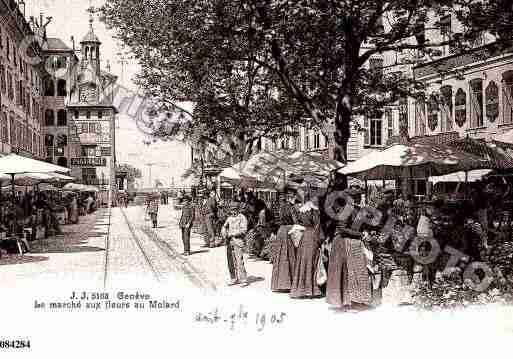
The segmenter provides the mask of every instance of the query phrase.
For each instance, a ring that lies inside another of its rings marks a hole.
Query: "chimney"
[[[75,41],[74,36],[71,36],[71,39],[73,52],[75,52]]]

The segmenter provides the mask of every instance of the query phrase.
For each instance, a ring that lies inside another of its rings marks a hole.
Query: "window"
[[[55,124],[54,111],[50,109],[47,109],[45,112],[45,126],[54,126]]]
[[[387,123],[387,138],[389,138],[393,137],[393,116],[392,111],[391,109],[387,109],[385,112],[385,115]]]
[[[8,94],[8,98],[11,100],[15,99],[14,98],[14,87],[13,78],[11,74],[9,73],[7,73],[7,80]]]
[[[54,96],[55,94],[55,89],[53,80],[48,78],[44,82],[44,96]]]
[[[64,97],[67,95],[67,87],[66,80],[62,79],[59,79],[57,83],[57,96]]]
[[[86,118],[89,119],[91,118],[91,113],[92,112],[88,111],[86,113]]]
[[[370,145],[373,146],[380,146],[383,144],[382,135],[382,120],[380,119],[371,119],[370,122]]]
[[[96,155],[96,146],[82,146],[82,156],[87,157],[95,157]]]
[[[36,133],[33,133],[32,138],[32,150],[33,154],[37,156],[38,154],[38,148],[37,137]]]
[[[96,123],[92,122],[90,123],[89,124],[89,131],[87,132],[92,133],[96,133],[97,129]]]
[[[319,149],[320,147],[320,136],[319,132],[315,132],[314,135],[314,149]]]
[[[6,75],[5,68],[3,64],[4,63],[0,63],[0,86],[1,92],[5,95],[7,90],[6,81]]]
[[[455,98],[455,121],[458,126],[461,127],[465,124],[466,120],[466,94],[464,90],[460,88],[459,88],[456,93]]]
[[[77,119],[79,118],[79,111],[75,110],[74,113],[74,118]]]
[[[58,110],[57,115],[57,126],[66,126],[67,124],[67,114],[66,110],[60,109],[62,110]]]
[[[435,94],[432,94],[429,99],[427,105],[428,116],[427,120],[430,131],[435,131],[438,125],[438,119],[439,105],[438,100]]]
[[[440,89],[442,99],[441,108],[441,132],[447,132],[452,131],[453,127],[452,126],[452,112],[453,108],[452,97],[452,86],[445,86]]]
[[[487,87],[485,92],[486,110],[486,116],[489,122],[493,123],[498,118],[499,112],[499,91],[497,86],[494,81],[491,81]]]
[[[452,32],[451,19],[451,14],[444,16],[440,19],[440,32],[442,36],[445,41],[449,40]]]
[[[363,121],[364,135],[364,145],[366,146],[370,145],[370,132],[369,119],[366,117],[365,116]]]
[[[310,134],[308,129],[305,129],[305,150],[310,150]]]
[[[67,146],[68,142],[68,140],[67,135],[63,134],[58,134],[56,138],[56,146],[59,147],[63,147]]]
[[[54,145],[54,136],[50,134],[46,134],[48,135],[45,135],[45,146],[48,147],[53,147]]]
[[[16,147],[16,134],[15,121],[11,114],[11,116],[9,122],[10,122],[9,131],[10,129],[11,145],[14,147]]]
[[[101,119],[103,118],[103,112],[102,111],[98,111],[98,118]]]
[[[513,71],[508,71],[503,74],[502,89],[502,95],[503,115],[502,124],[509,124],[513,123]]]
[[[475,79],[470,81],[470,124],[471,128],[476,128],[483,127],[483,88],[482,79]]]
[[[96,168],[83,168],[82,171],[82,178],[85,184],[89,184],[94,182],[97,179]]]
[[[112,154],[111,147],[101,147],[101,156],[108,157],[106,156],[111,156]]]
[[[7,143],[8,143],[9,139],[8,128],[8,120],[7,115],[6,113],[2,113],[1,116],[2,116],[1,120],[2,120],[1,126],[2,132],[2,142]]]
[[[16,81],[16,103],[19,107],[22,103],[22,100],[23,96],[22,92],[21,81]]]

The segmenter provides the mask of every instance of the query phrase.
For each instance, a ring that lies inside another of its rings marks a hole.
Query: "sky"
[[[117,121],[116,138],[117,163],[127,163],[135,166],[142,171],[143,177],[139,182],[139,186],[150,187],[150,167],[151,163],[151,180],[153,184],[157,178],[166,186],[180,183],[183,172],[190,166],[190,149],[182,143],[158,141],[149,145],[144,144],[146,136],[140,132],[134,122],[128,116],[120,114]],[[79,42],[88,31],[89,23],[89,15],[86,11],[89,6],[102,6],[103,0],[26,0],[26,18],[32,15],[39,19],[39,15],[42,11],[45,17],[51,16],[52,20],[47,29],[47,37],[60,37],[69,47],[73,46],[70,37],[74,35],[76,47],[80,47]],[[102,43],[100,50],[103,71],[109,59],[112,73],[118,77],[118,83],[131,90],[138,91],[132,80],[139,69],[137,62],[127,56],[120,55],[121,45],[112,37],[113,33],[107,30],[104,24],[95,17],[94,30]],[[126,63],[122,67],[122,61]]]

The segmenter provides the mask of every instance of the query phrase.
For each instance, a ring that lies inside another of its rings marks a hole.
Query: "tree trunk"
[[[337,98],[337,105],[335,121],[335,127],[334,138],[335,144],[333,156],[333,159],[346,164],[348,159],[347,147],[350,136],[350,125],[352,118],[352,98],[350,89],[346,86],[344,86],[339,91]]]

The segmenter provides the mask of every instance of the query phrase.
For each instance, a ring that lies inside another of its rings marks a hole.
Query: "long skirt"
[[[78,223],[79,218],[78,213],[78,209],[75,207],[71,207],[69,214],[69,222],[74,224]]]
[[[367,267],[367,261],[363,249],[363,243],[358,240],[337,236],[333,242],[330,255],[326,293],[328,303],[334,306],[342,307],[356,303],[368,305],[372,305],[372,285]]]
[[[291,239],[289,238],[288,233],[292,227],[292,225],[284,225],[279,228],[276,239],[272,244],[273,247],[271,251],[272,255],[273,268],[271,282],[271,291],[291,291],[295,263],[296,261],[296,249]]]
[[[290,297],[295,298],[309,298],[322,296],[322,294],[316,280],[317,268],[319,260],[320,251],[319,236],[319,232],[313,228],[307,227],[304,232],[303,237],[300,242],[297,252],[297,257],[294,269],[294,274]]]

